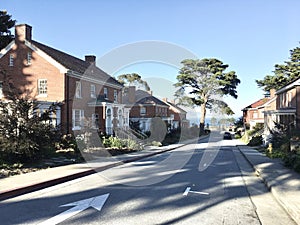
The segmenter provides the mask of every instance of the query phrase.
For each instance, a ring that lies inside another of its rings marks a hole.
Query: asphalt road
[[[255,177],[237,149],[231,140],[222,140],[221,135],[212,135],[209,139],[205,139],[198,143],[188,145],[172,151],[131,163],[126,164],[95,174],[38,191],[4,201],[0,203],[0,216],[2,225],[11,224],[120,224],[211,224],[282,224],[293,224],[264,187],[259,179]]]

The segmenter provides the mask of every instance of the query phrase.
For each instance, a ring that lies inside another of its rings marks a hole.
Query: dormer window
[[[27,65],[31,65],[32,54],[33,53],[29,52],[27,54]]]
[[[13,66],[14,64],[14,56],[15,55],[11,54],[9,56],[9,66]]]

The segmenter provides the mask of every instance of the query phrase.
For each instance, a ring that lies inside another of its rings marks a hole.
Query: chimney
[[[93,65],[96,66],[96,56],[92,55],[86,55],[85,57],[85,61],[88,62]]]
[[[271,98],[275,97],[276,90],[275,89],[271,89],[270,92],[270,96]]]
[[[128,89],[128,101],[130,104],[134,104],[136,100],[135,93],[136,95],[136,87],[134,86],[129,86]]]
[[[30,25],[24,24],[19,24],[21,25],[16,25],[15,28],[15,40],[20,42],[24,42],[26,40],[31,41],[32,39],[32,27]]]
[[[168,102],[168,100],[165,96],[164,98],[162,98],[163,103],[164,102]]]

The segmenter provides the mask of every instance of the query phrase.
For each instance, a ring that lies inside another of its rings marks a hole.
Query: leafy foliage
[[[289,83],[294,80],[300,78],[300,47],[293,48],[295,49],[290,50],[290,56],[289,60],[284,62],[284,64],[276,64],[275,66],[275,70],[273,71],[274,75],[267,75],[261,80],[256,80],[257,85],[261,88],[266,91],[270,91],[271,89],[275,89],[277,90],[281,88]]]
[[[0,104],[0,158],[12,162],[24,162],[43,157],[55,150],[55,140],[57,136],[56,131],[50,122],[51,120],[50,114],[55,112],[55,105],[51,106],[47,111],[40,115],[36,114],[38,107],[36,103],[25,98],[20,98],[9,101],[1,101]]]
[[[132,74],[127,74],[119,75],[118,77],[118,81],[123,84],[127,84],[129,86],[135,86],[144,88],[146,91],[150,91],[150,88],[147,82],[143,80],[142,79],[140,75],[136,73],[130,73]]]
[[[131,139],[122,139],[115,137],[111,136],[105,137],[106,136],[102,137],[102,144],[103,144],[105,148],[119,149],[134,150],[141,150],[141,146],[135,141]]]
[[[16,20],[12,20],[11,18],[12,16],[6,13],[8,12],[5,11],[0,11],[0,50],[7,46],[12,40],[14,37],[9,30],[15,26]]]

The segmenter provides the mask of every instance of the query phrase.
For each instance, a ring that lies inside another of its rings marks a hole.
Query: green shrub
[[[138,144],[135,140],[129,139],[123,139],[122,141],[123,143],[123,147],[125,147],[129,150],[141,150],[142,148],[142,146]]]
[[[241,138],[241,134],[237,133],[234,135],[235,140],[236,139],[240,139]]]
[[[300,174],[300,154],[299,152],[297,153],[292,153],[286,154],[284,158],[283,159],[284,162],[287,167],[292,168],[297,172],[299,172]]]
[[[252,137],[248,144],[250,146],[257,146],[262,144],[263,143],[263,139],[261,135],[257,136]]]

